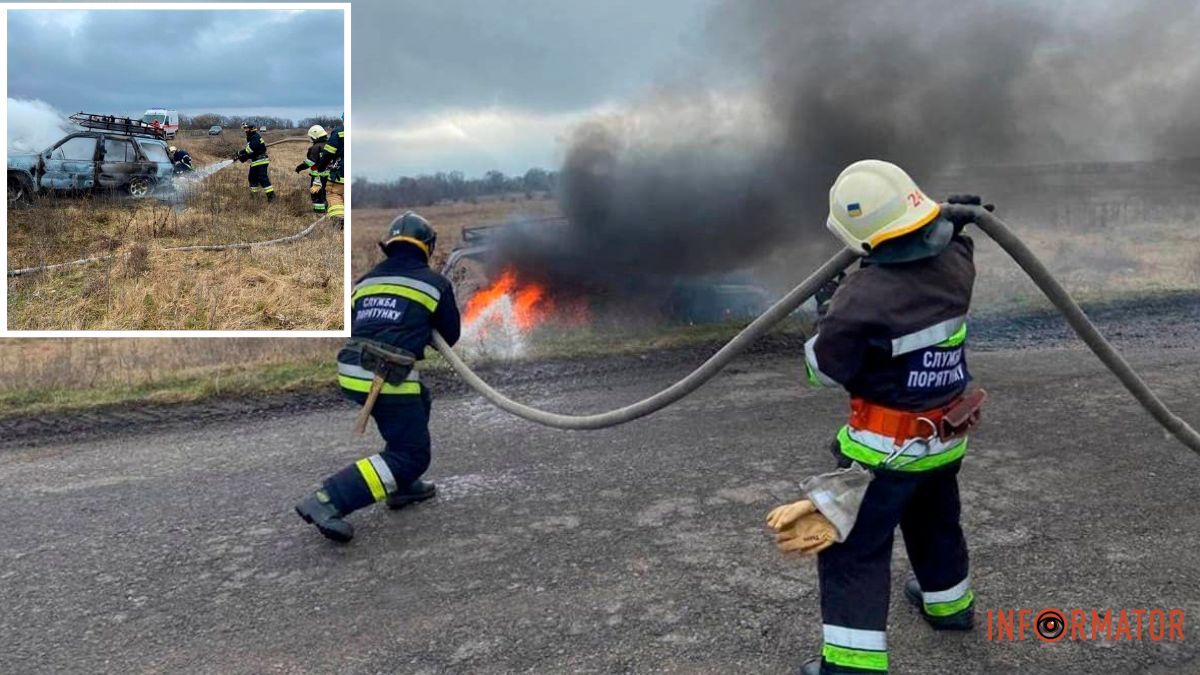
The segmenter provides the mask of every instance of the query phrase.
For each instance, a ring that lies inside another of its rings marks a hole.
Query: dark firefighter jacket
[[[344,138],[345,134],[343,127],[339,127],[331,132],[320,152],[316,164],[316,170],[328,173],[329,180],[343,184],[346,171],[343,155]]]
[[[188,152],[182,149],[177,149],[175,153],[172,155],[171,160],[174,164],[182,164],[190,168],[192,165],[192,160]]]
[[[851,396],[890,408],[909,411],[924,411],[943,406],[961,395],[970,379],[965,358],[966,323],[975,274],[972,239],[956,234],[946,249],[934,257],[902,264],[864,264],[860,270],[848,276],[834,294],[827,312],[818,325],[819,333],[805,344],[806,362],[810,382],[820,386],[843,386]]]
[[[301,171],[304,166],[308,167],[311,175],[328,177],[328,172],[319,170],[315,168],[324,144],[328,137],[317,140],[311,144],[307,151],[306,158],[302,164],[297,166],[297,171]]]
[[[239,161],[250,161],[251,166],[257,166],[263,164],[267,164],[269,160],[267,152],[267,147],[260,134],[256,131],[248,135],[246,146],[237,152]]]
[[[403,349],[421,360],[435,328],[452,346],[460,336],[460,317],[451,283],[443,276],[429,267],[423,254],[413,246],[399,245],[395,252],[358,280],[352,291],[352,338],[365,338]],[[356,351],[344,347],[338,354],[339,382],[343,388],[361,392],[369,391],[372,374],[361,369]],[[382,394],[419,394],[420,390],[414,372],[411,382],[385,385]]]

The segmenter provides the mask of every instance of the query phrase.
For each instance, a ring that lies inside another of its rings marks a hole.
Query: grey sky
[[[356,0],[353,4],[353,80],[354,174],[383,180],[402,174],[460,170],[475,176],[493,168],[516,174],[532,166],[556,168],[561,158],[559,139],[575,124],[600,111],[617,106],[650,87],[686,54],[693,53],[713,0],[515,0],[507,3],[472,0]]]
[[[341,11],[185,10],[133,10],[94,11],[64,10],[10,10],[8,14],[8,97],[43,100],[64,113],[83,111],[139,114],[147,108],[159,106],[178,109],[183,113],[263,114],[297,119],[318,114],[335,116],[343,111],[343,24]]]

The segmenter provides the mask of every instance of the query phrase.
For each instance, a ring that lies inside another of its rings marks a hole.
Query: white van
[[[141,120],[148,124],[158,121],[163,128],[166,134],[166,138],[170,139],[174,139],[179,129],[179,116],[177,111],[168,109],[155,108],[146,110]]]

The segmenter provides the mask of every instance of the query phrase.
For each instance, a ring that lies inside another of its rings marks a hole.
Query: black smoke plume
[[[874,1],[727,0],[714,10],[689,76],[675,79],[623,112],[582,125],[570,140],[562,170],[560,202],[571,224],[560,230],[515,236],[504,254],[524,267],[593,285],[632,284],[641,279],[724,272],[785,254],[800,275],[836,245],[824,229],[829,187],[841,169],[860,158],[896,161],[918,180],[956,165],[977,166],[1194,154],[1200,136],[1200,49],[1194,45],[1200,24],[1197,3],[1181,0],[1115,3],[930,0]]]

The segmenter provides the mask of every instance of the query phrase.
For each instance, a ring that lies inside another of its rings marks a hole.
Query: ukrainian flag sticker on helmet
[[[860,203],[856,202],[847,205],[847,211],[850,216],[854,217],[858,217],[862,215],[862,211]]]

